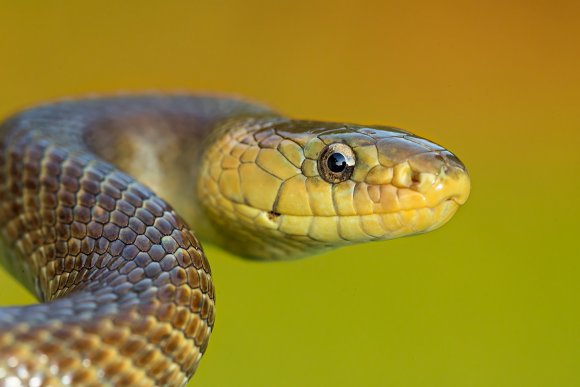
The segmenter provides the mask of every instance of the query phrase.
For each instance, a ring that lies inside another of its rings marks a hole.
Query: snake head
[[[225,244],[238,254],[257,258],[280,259],[308,255],[335,247],[363,242],[390,239],[434,230],[447,222],[467,199],[470,191],[470,181],[466,168],[455,155],[439,145],[399,129],[381,126],[372,127],[347,124],[269,118],[234,120],[224,125],[221,136],[210,145],[204,157],[202,169],[197,186],[199,199],[213,225],[218,237],[227,240]]]

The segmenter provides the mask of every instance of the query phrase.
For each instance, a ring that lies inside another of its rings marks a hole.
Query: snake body
[[[461,161],[443,148],[400,129],[291,120],[262,106],[228,98],[184,95],[149,95],[92,98],[57,102],[30,109],[7,119],[0,128],[0,256],[1,264],[41,300],[41,304],[0,309],[0,385],[184,385],[193,374],[208,343],[215,317],[215,296],[210,267],[199,242],[188,225],[205,238],[242,255],[262,259],[280,259],[308,255],[337,246],[428,231],[445,223],[468,197],[469,179]]]

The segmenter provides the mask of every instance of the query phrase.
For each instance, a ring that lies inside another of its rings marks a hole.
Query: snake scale
[[[241,256],[273,260],[305,256],[347,244],[388,239],[432,230],[447,222],[469,195],[469,177],[463,164],[448,150],[403,130],[388,127],[292,120],[260,105],[230,98],[200,95],[151,95],[97,97],[66,100],[35,107],[8,118],[0,127],[0,260],[5,268],[40,299],[40,304],[0,308],[0,385],[14,386],[83,385],[179,386],[185,384],[194,373],[207,346],[215,317],[215,292],[209,263],[196,236],[220,245]]]

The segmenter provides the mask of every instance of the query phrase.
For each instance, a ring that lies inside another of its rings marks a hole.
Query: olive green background
[[[217,286],[217,322],[210,346],[191,384],[208,386],[580,386],[580,247],[578,242],[580,150],[580,4],[575,1],[317,1],[22,1],[0,1],[0,115],[4,116],[20,108],[58,97],[115,91],[162,90],[201,90],[233,93],[260,100],[295,117],[394,125],[411,130],[453,149],[470,169],[473,185],[471,199],[448,225],[428,235],[346,248],[308,259],[283,263],[258,263],[241,260],[213,246],[206,246]],[[2,304],[34,302],[31,296],[2,272],[0,286]]]

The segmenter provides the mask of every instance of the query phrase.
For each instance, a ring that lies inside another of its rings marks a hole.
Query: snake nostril
[[[412,171],[411,174],[411,179],[412,183],[416,184],[420,183],[420,173],[416,171]]]

